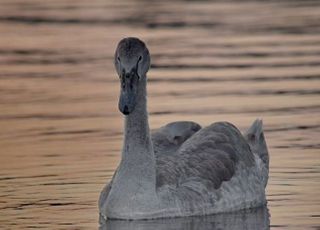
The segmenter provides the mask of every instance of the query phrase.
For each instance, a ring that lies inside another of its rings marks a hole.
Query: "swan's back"
[[[170,185],[178,186],[192,180],[203,184],[209,190],[218,189],[221,185],[223,181],[228,181],[234,176],[237,165],[241,162],[244,167],[252,167],[255,163],[254,157],[248,144],[238,129],[230,123],[224,122],[218,122],[200,130],[182,144],[176,154],[169,156],[159,156],[157,159],[157,185],[158,187]]]
[[[176,153],[182,144],[194,134],[201,129],[200,125],[194,122],[190,121],[180,121],[176,122],[172,122],[156,130],[153,130],[151,134],[155,155],[164,155],[168,154],[170,155]]]

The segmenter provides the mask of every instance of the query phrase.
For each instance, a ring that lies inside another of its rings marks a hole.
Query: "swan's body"
[[[202,129],[198,124],[191,122],[183,122],[171,123],[150,134],[146,102],[146,73],[149,67],[150,61],[149,53],[143,42],[135,38],[128,38],[120,41],[116,53],[115,64],[122,83],[119,109],[126,115],[125,122],[125,136],[121,162],[111,181],[102,191],[99,202],[100,214],[106,218],[131,219],[140,219],[200,215],[204,215],[260,206],[266,204],[265,193],[265,188],[268,178],[268,154],[262,131],[262,124],[258,119],[243,137],[239,130],[231,124],[226,122],[218,122]]]

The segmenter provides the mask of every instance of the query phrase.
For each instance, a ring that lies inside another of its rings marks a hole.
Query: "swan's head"
[[[140,82],[145,80],[147,71],[149,70],[150,64],[150,57],[149,52],[145,44],[137,38],[129,37],[121,40],[118,45],[116,50],[114,59],[115,67],[120,79],[121,85],[121,89],[119,103],[119,109],[124,115],[128,115],[134,110],[136,103],[137,94],[139,90]]]

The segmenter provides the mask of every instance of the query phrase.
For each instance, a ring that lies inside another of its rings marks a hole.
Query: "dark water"
[[[146,41],[152,55],[152,68],[149,74],[149,109],[151,126],[155,128],[175,120],[194,120],[205,126],[215,121],[228,120],[244,131],[257,116],[263,118],[271,157],[269,183],[267,189],[269,215],[267,210],[262,209],[210,217],[188,218],[139,222],[110,222],[101,228],[117,229],[270,229],[283,229],[320,229],[320,150],[320,1],[108,1],[104,0],[84,1],[0,0],[0,229],[98,229],[97,201],[101,188],[111,177],[119,161],[122,139],[122,118],[117,109],[118,79],[112,66],[112,58],[117,41],[126,36],[137,36]]]

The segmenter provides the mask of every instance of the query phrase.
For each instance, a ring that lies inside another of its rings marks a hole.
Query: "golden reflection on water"
[[[112,65],[112,58],[116,44],[123,36],[138,36],[147,42],[152,55],[152,68],[149,74],[149,107],[151,127],[155,128],[175,120],[194,120],[205,126],[215,121],[229,120],[243,130],[257,117],[263,117],[271,159],[269,184],[267,190],[271,229],[317,229],[320,225],[319,177],[320,173],[319,142],[320,120],[320,4],[316,1],[287,1],[275,2],[253,1],[230,2],[190,1],[159,2],[131,1],[118,3],[111,1],[39,1],[2,0],[0,11],[0,163],[0,227],[6,229],[43,228],[48,229],[98,229],[97,201],[101,188],[110,178],[119,161],[122,141],[122,118],[117,109],[118,80]]]

